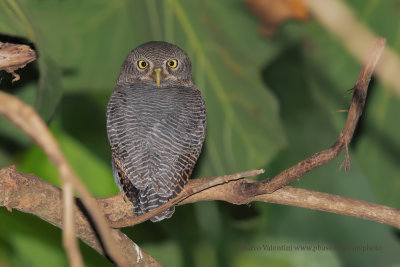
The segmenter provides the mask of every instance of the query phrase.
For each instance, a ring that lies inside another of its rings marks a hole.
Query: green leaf
[[[171,7],[177,26],[173,31],[173,36],[179,36],[175,41],[188,51],[193,63],[193,71],[196,85],[203,91],[207,107],[207,134],[203,158],[199,167],[197,175],[209,175],[224,174],[250,168],[260,168],[270,161],[275,154],[286,144],[279,120],[278,105],[274,97],[262,83],[256,69],[257,64],[248,53],[243,53],[232,44],[235,40],[230,33],[228,26],[218,23],[222,18],[218,16],[213,16],[214,2],[191,2],[170,0]],[[255,37],[256,33],[243,30],[237,33],[244,39]],[[243,16],[243,10],[241,10],[241,22],[249,24],[251,18]],[[213,44],[209,41],[202,40],[214,40]],[[266,48],[264,53],[268,54]],[[199,11],[201,15],[196,15]]]
[[[48,223],[45,223],[39,218],[30,214],[23,213],[16,210],[9,212],[6,208],[2,207],[0,209],[0,236],[5,239],[0,244],[3,243],[9,251],[8,257],[10,258],[13,266],[66,266],[66,257],[61,244],[61,230],[58,228]]]
[[[163,262],[163,265],[168,266],[183,266],[181,259],[182,259],[182,256],[177,244],[174,242],[169,241],[171,242],[161,242],[150,244],[146,244],[142,246],[142,248],[156,259],[160,262]]]
[[[37,92],[36,98],[35,107],[38,112],[45,121],[47,121],[52,117],[57,106],[61,98],[62,93],[61,76],[61,71],[59,67],[49,58],[44,55],[39,60],[39,65],[40,77]]]

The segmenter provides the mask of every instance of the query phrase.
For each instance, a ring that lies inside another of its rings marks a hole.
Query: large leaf
[[[244,39],[257,37],[256,32],[248,32],[241,28],[236,28],[236,33],[232,35],[232,27],[219,21],[223,21],[221,17],[212,12],[219,9],[221,4],[216,4],[215,1],[193,2],[171,0],[170,2],[178,25],[174,33],[177,43],[185,41],[187,45],[183,45],[192,56],[196,83],[204,93],[208,110],[208,119],[205,155],[200,168],[201,174],[220,174],[244,169],[261,167],[267,163],[285,143],[278,117],[278,106],[274,98],[264,86],[256,69],[257,63],[252,54],[240,52],[244,42],[236,42],[236,37],[240,36]],[[239,23],[250,24],[251,20],[236,9],[238,5],[231,5],[226,1],[224,6],[239,15],[231,17],[232,23]],[[260,43],[256,43],[254,49],[259,51],[261,57],[267,57],[268,45],[260,49]]]

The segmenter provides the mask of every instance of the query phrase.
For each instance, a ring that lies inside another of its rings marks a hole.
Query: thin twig
[[[74,267],[79,267],[83,266],[83,263],[78,244],[76,237],[75,232],[73,201],[73,185],[69,182],[63,183],[63,202],[64,200],[63,206],[64,210],[63,215],[64,213],[63,220],[64,227],[63,236],[63,245],[66,251],[67,251],[67,255],[69,259],[70,265]]]
[[[183,191],[177,196],[165,204],[149,212],[139,216],[126,219],[120,222],[116,221],[109,221],[110,226],[114,228],[120,228],[128,226],[132,226],[143,222],[166,210],[180,202],[184,199],[194,194],[212,187],[247,177],[254,176],[264,173],[263,169],[259,170],[251,170],[230,175],[226,175],[218,177],[212,178],[207,179],[207,181],[201,184],[196,187],[185,187]]]
[[[270,193],[278,189],[299,178],[313,169],[327,163],[328,162],[335,158],[347,147],[351,140],[358,121],[362,113],[367,95],[368,86],[375,67],[380,56],[384,48],[386,42],[386,38],[378,38],[375,42],[370,50],[368,57],[363,65],[353,89],[353,94],[345,126],[334,145],[327,149],[317,153],[289,168],[283,171],[270,180],[266,180],[256,185],[256,190],[260,193]],[[347,157],[346,161],[350,160]]]

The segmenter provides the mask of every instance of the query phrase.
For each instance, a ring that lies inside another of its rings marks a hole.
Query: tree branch
[[[113,221],[109,220],[110,227],[118,228],[135,225],[145,221],[149,219],[163,211],[177,204],[186,198],[197,193],[210,188],[246,177],[260,175],[258,174],[264,173],[264,170],[251,170],[243,172],[230,175],[226,175],[214,178],[205,179],[202,183],[195,186],[185,186],[184,190],[177,196],[168,202],[161,206],[157,207],[157,208],[142,215],[137,217],[133,217],[129,216],[124,218],[121,222],[117,221]],[[132,208],[130,213],[133,213]]]
[[[31,174],[26,174],[15,171],[15,167],[0,168],[0,206],[5,206],[9,211],[16,209],[22,212],[33,214],[50,223],[59,228],[63,228],[63,215],[62,190],[59,188]],[[98,238],[98,234],[93,229],[92,220],[88,219],[87,211],[78,198],[73,202],[74,216],[74,221],[76,228],[75,234],[84,242],[102,255],[107,255],[103,248],[103,244]],[[120,253],[124,255],[129,266],[160,266],[160,264],[125,235],[121,231],[114,229],[110,229],[111,236],[117,243],[117,247],[120,251]]]
[[[329,212],[375,221],[396,227],[400,229],[400,210],[368,202],[310,190],[286,186],[272,193],[267,193],[256,196],[248,185],[258,182],[247,179],[241,179],[218,185],[199,192],[185,199],[178,204],[182,205],[202,201],[222,200],[237,205],[250,203],[255,201],[288,205]],[[60,189],[33,175],[16,172],[14,168],[2,168],[0,172],[0,188],[4,188],[3,194],[0,194],[0,206],[5,206],[10,210],[14,208],[24,212],[34,214],[58,227],[62,228],[62,202]],[[107,198],[97,200],[98,206],[108,220],[119,223],[134,219],[131,202],[124,202],[122,194],[118,194]],[[112,233],[129,262],[137,262],[141,255],[141,263],[147,266],[157,264],[153,258],[141,249],[128,238],[115,228]],[[87,218],[82,211],[82,206],[75,205],[75,222],[77,230],[76,234],[83,241],[100,253],[104,255],[101,245]],[[200,186],[211,183],[219,178],[190,179],[184,190],[191,191]]]

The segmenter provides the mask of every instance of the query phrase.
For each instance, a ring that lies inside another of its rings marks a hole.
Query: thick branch
[[[16,172],[14,167],[0,169],[0,206],[5,206],[9,210],[16,209],[26,213],[34,214],[59,228],[63,228],[63,213],[62,192],[60,189],[33,175]],[[126,258],[130,266],[161,266],[149,254],[140,248],[119,230],[111,229],[111,235],[116,241],[121,252]],[[74,202],[74,210],[76,230],[76,234],[81,240],[100,253],[104,255],[104,250],[102,245],[87,218],[82,211],[82,205],[78,205]]]

